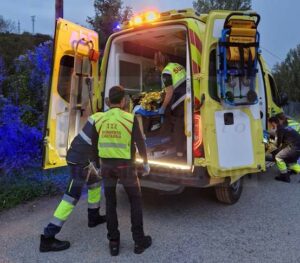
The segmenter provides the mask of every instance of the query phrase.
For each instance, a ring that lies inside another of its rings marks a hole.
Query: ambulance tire
[[[234,183],[230,185],[231,184],[226,183],[216,186],[215,189],[216,196],[218,200],[219,201],[223,203],[231,205],[236,203],[239,199],[241,195],[243,188],[243,179],[241,178]]]

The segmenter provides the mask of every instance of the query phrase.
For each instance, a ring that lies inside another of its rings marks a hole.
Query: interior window
[[[141,72],[141,65],[139,64],[126,61],[120,60],[120,84],[124,87],[126,87],[126,90],[131,91],[138,91],[140,90]]]
[[[217,75],[216,58],[216,49],[215,49],[210,52],[209,68],[209,93],[211,97],[215,100],[220,101],[220,99],[218,95]]]
[[[63,56],[60,62],[60,67],[58,81],[58,85],[57,89],[59,94],[63,99],[69,103],[70,102],[70,98],[71,80],[74,67],[74,57],[68,55],[64,55],[66,56]]]
[[[271,91],[273,100],[277,106],[280,106],[280,97],[277,89],[276,84],[272,76],[270,75],[268,75]]]

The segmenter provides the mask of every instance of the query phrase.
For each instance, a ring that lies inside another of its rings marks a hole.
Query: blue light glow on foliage
[[[51,68],[52,52],[52,41],[47,41],[37,46],[32,50],[28,50],[27,52],[16,59],[14,64],[16,73],[11,83],[11,92],[9,98],[0,98],[0,171],[9,174],[13,172],[18,172],[29,167],[41,167],[42,145],[43,109],[48,91],[49,80]],[[5,68],[0,57],[0,81],[5,78]],[[36,118],[36,122],[31,120],[31,125],[24,123],[24,116],[29,113],[30,118]],[[13,96],[20,96],[19,90],[28,97],[17,99]]]
[[[42,135],[41,131],[35,127],[31,127],[26,125],[22,122],[21,117],[23,109],[14,105],[9,101],[9,100],[1,98],[0,102],[0,169],[1,169],[8,173],[14,170],[22,170],[28,167],[39,165],[40,163],[42,139]]]

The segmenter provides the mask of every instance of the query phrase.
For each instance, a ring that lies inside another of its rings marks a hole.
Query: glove
[[[97,166],[95,162],[90,162],[89,166],[88,164],[89,173],[89,177],[92,176],[92,177],[96,177],[98,179],[102,179],[101,174],[101,169],[99,168],[97,168]]]
[[[158,112],[160,115],[164,115],[165,111],[165,108],[164,107],[160,107]]]
[[[143,168],[144,170],[142,174],[142,176],[144,176],[149,175],[150,171],[150,167],[148,163],[144,163],[146,164],[143,164]]]

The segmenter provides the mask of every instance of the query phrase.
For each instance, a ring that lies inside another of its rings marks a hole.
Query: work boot
[[[289,183],[290,183],[290,174],[288,173],[284,173],[286,174],[281,174],[275,177],[275,180],[284,182]]]
[[[39,248],[40,252],[60,251],[68,249],[70,246],[70,242],[68,241],[61,241],[57,239],[54,237],[47,237],[43,235],[41,235],[40,242],[40,246]]]
[[[119,250],[120,242],[119,240],[110,240],[109,243],[109,247],[111,256],[117,256],[119,254]]]
[[[92,228],[98,226],[96,225],[102,224],[106,222],[106,217],[105,215],[101,216],[99,212],[99,208],[95,208],[97,209],[88,209],[88,227]]]
[[[148,248],[152,245],[152,240],[151,236],[144,236],[139,242],[135,242],[134,251],[135,254],[140,254],[142,253]]]

